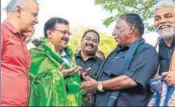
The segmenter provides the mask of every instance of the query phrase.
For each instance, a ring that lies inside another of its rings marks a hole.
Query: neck
[[[164,39],[165,44],[169,47],[171,46],[172,42],[174,37],[170,38]]]
[[[58,55],[61,55],[61,48],[57,47],[55,47],[55,51],[56,51]]]
[[[90,56],[89,55],[82,51],[81,50],[81,55],[84,61],[86,61]]]
[[[20,26],[19,22],[17,18],[10,14],[8,14],[6,21],[12,25],[17,31],[20,31]]]
[[[128,46],[138,40],[140,38],[134,37],[129,41],[129,42]]]

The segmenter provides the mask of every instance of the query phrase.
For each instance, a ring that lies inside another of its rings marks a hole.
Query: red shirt
[[[14,106],[26,106],[27,104],[29,89],[29,78],[28,74],[30,66],[31,58],[26,46],[26,45],[22,38],[20,34],[11,24],[6,21],[1,24],[1,106],[9,105]]]

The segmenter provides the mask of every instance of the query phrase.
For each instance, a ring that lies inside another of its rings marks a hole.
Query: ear
[[[22,8],[18,6],[16,6],[15,9],[16,12],[19,19],[21,16],[21,12]]]
[[[130,27],[130,33],[129,31],[130,34],[134,33],[135,29],[135,27],[136,26],[132,25]]]
[[[52,37],[52,33],[51,30],[48,30],[47,32],[48,38],[51,38]]]

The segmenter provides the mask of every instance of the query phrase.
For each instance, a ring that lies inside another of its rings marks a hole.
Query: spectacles
[[[52,30],[58,31],[64,35],[71,35],[71,33],[70,32],[65,30],[54,29]]]

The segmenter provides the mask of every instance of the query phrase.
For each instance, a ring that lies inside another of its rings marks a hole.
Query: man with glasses
[[[98,70],[98,74],[96,80],[93,79],[89,77],[84,77],[87,81],[82,84],[81,88],[85,89],[89,92],[94,93],[92,104],[95,106],[146,106],[151,96],[151,94],[149,91],[148,83],[149,81],[153,76],[156,72],[158,67],[158,56],[154,48],[150,45],[146,44],[142,36],[144,32],[144,25],[142,20],[139,15],[132,13],[127,13],[125,14],[120,16],[118,21],[113,32],[114,39],[115,39],[118,44],[117,48],[107,57],[101,66]]]
[[[26,43],[23,41],[26,37],[25,33],[31,32],[32,29],[34,29],[34,25],[38,22],[37,18],[39,9],[38,4],[35,0],[11,0],[8,5],[6,9],[7,9],[7,17],[5,21],[1,24],[1,106],[27,106],[27,102],[29,91],[29,78],[28,74],[31,60],[29,52],[27,50]]]
[[[80,77],[78,73],[81,69],[82,68],[77,66],[73,68],[70,68],[75,65],[73,62],[73,54],[71,50],[67,45],[67,44],[69,40],[70,33],[69,22],[62,18],[55,17],[51,18],[45,23],[44,28],[44,35],[45,37],[42,42],[39,46],[30,50],[32,58],[31,68],[30,71],[31,87],[31,91],[29,101],[29,106],[81,106],[81,92],[79,89],[79,87],[81,83]]]

